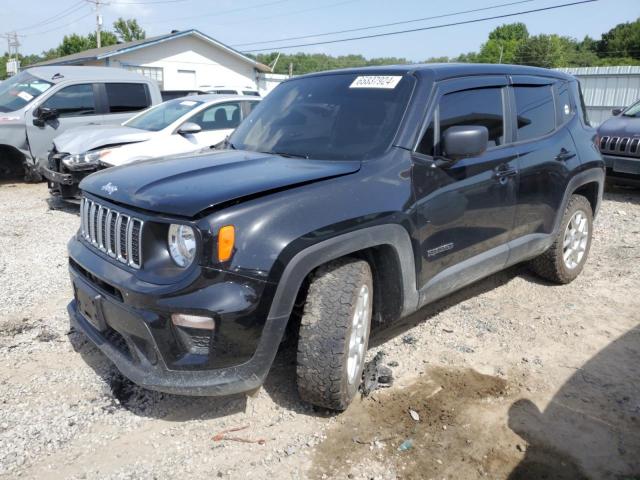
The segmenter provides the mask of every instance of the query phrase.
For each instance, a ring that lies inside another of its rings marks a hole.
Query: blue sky
[[[105,26],[109,27],[118,16],[137,18],[149,36],[165,33],[173,29],[195,28],[229,45],[291,37],[439,15],[507,3],[516,0],[453,0],[447,1],[391,0],[109,0],[110,4],[102,7]],[[500,24],[516,21],[524,22],[532,34],[555,33],[580,38],[586,35],[596,37],[619,23],[636,19],[640,14],[640,0],[600,0],[593,3],[515,17],[441,29],[357,41],[284,50],[288,52],[301,51],[336,55],[354,53],[368,57],[395,56],[417,61],[434,56],[452,56],[478,49],[491,30]],[[1,0],[3,13],[0,19],[0,33],[16,30],[21,34],[21,53],[37,53],[57,45],[65,34],[76,32],[86,34],[95,28],[95,17],[89,4],[82,5],[82,0]],[[566,3],[575,0],[530,0],[525,3],[475,13],[317,39],[322,40],[420,27],[528,10]],[[316,39],[309,38],[281,44],[310,43]],[[66,13],[50,23],[45,21],[62,12]],[[254,47],[276,47],[278,42]],[[251,48],[243,45],[240,50]]]

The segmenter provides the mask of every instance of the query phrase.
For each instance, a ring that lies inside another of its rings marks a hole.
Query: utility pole
[[[86,1],[95,5],[96,13],[96,38],[97,48],[101,48],[101,30],[103,21],[102,17],[100,13],[100,9],[101,5],[108,5],[108,3],[103,0],[88,0]]]
[[[17,32],[9,32],[3,36],[7,39],[8,51],[8,57],[6,65],[7,72],[8,76],[14,75],[18,73],[19,69],[19,50],[20,44]]]
[[[498,61],[499,65],[500,64],[502,63],[503,53],[504,48],[501,44],[500,47],[499,63]]]

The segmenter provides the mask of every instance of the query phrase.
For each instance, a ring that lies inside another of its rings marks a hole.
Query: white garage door
[[[192,89],[196,89],[196,72],[193,70],[178,70],[178,85],[177,89],[184,90]]]

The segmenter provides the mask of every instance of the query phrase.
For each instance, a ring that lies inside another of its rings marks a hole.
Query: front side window
[[[4,113],[14,111],[20,109],[49,89],[53,84],[38,78],[26,72],[22,72],[4,81],[0,82],[0,112]]]
[[[122,113],[142,110],[150,106],[150,101],[146,84],[130,83],[107,83],[105,85],[109,110],[112,113]]]
[[[180,99],[175,99],[163,103],[149,109],[141,113],[124,123],[123,125],[134,128],[150,131],[160,131],[167,127],[177,120],[202,104],[202,102],[192,100]]]
[[[432,123],[427,129],[417,151],[430,156],[447,154],[441,149],[443,135],[448,128],[456,126],[485,126],[489,132],[487,148],[499,146],[504,143],[504,122],[502,88],[492,87],[488,88],[474,89],[455,92],[444,95],[440,100],[436,116],[439,120],[439,138],[434,138],[435,129]]]
[[[513,88],[516,103],[517,123],[517,141],[524,141],[544,136],[555,129],[555,108],[550,84],[542,86],[517,86]]]
[[[60,117],[81,116],[92,115],[96,114],[95,99],[94,92],[92,84],[79,84],[66,87],[55,93],[48,99],[44,102],[42,106],[48,108],[57,110]]]
[[[207,108],[193,116],[189,121],[197,124],[205,131],[228,129],[236,128],[240,124],[241,118],[241,107],[239,102],[232,102],[214,106]]]
[[[395,136],[408,103],[414,83],[413,77],[400,75],[369,75],[337,73],[290,80],[279,85],[266,97],[240,125],[231,137],[230,142],[235,148],[254,151],[274,153],[295,157],[329,160],[365,159],[381,155],[389,148]]]

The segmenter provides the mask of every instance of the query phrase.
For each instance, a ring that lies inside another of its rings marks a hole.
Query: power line
[[[521,0],[513,2],[490,6],[468,10],[414,19],[383,24],[374,25],[349,29],[336,31],[292,37],[246,43],[231,45],[234,47],[239,47],[244,46],[295,40],[340,34],[379,28],[394,26],[403,24],[412,23],[442,18],[472,13],[503,7],[532,2],[533,0]]]
[[[258,19],[243,20],[234,22],[226,22],[223,24],[213,24],[216,25],[222,25],[229,26],[227,25],[248,24],[260,22],[276,18],[280,19],[287,16],[299,15],[297,14],[312,12],[310,11],[324,10],[333,7],[356,2],[361,0],[343,0],[338,2],[325,5],[318,6],[295,11],[291,11],[284,13],[277,14],[269,16],[262,16]]]
[[[85,4],[83,0],[77,2],[66,8],[62,11],[54,15],[34,24],[32,24],[22,28],[18,28],[17,31],[21,31],[30,30],[34,28],[43,26],[63,19],[64,17],[82,9]]]
[[[476,23],[490,20],[506,18],[532,13],[551,10],[589,3],[596,2],[600,0],[582,0],[574,2],[529,10],[469,20],[418,28],[355,37],[317,42],[306,43],[293,45],[279,46],[274,49],[278,50],[339,43],[358,40],[383,37],[429,30],[439,29],[454,26]],[[273,51],[274,47],[269,48],[244,50],[248,53],[269,51]]]
[[[27,36],[34,37],[32,36],[37,36],[55,31],[65,28],[69,27],[69,26],[73,25],[79,21],[93,15],[93,12],[89,12],[78,18],[72,21],[54,28],[53,28],[46,30],[28,34]]]
[[[116,1],[111,4],[118,5],[147,5],[158,4],[179,3],[184,2],[189,0],[151,0],[147,1]]]
[[[181,17],[164,20],[145,21],[145,24],[162,23],[166,23],[185,20],[199,19],[205,17],[217,16],[224,15],[231,13],[235,13],[254,9],[283,3],[293,1],[291,0],[277,0],[268,2],[254,5],[247,7],[243,7],[226,10],[224,10],[209,14],[203,14],[195,16]],[[160,1],[164,0],[157,0]]]

